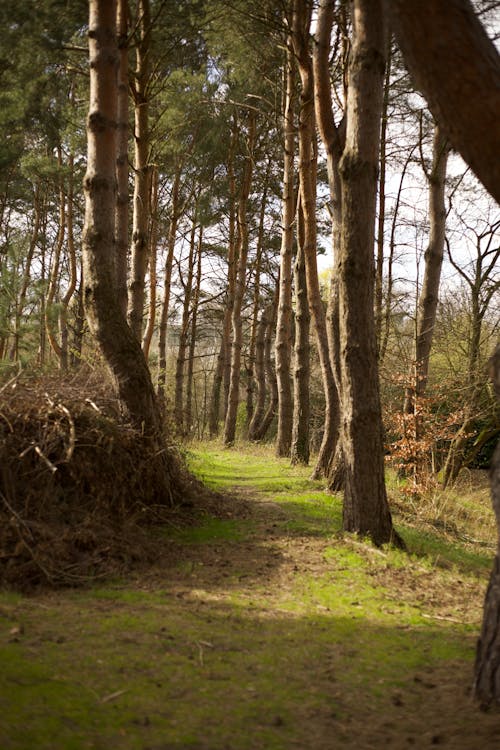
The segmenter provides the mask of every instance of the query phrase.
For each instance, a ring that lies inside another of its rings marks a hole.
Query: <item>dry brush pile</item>
[[[23,589],[39,585],[79,585],[103,575],[121,572],[133,563],[153,557],[157,554],[155,535],[146,531],[153,523],[163,523],[175,512],[159,481],[158,458],[138,432],[121,420],[117,401],[101,376],[88,375],[67,381],[57,378],[23,381],[16,379],[0,388],[0,581]],[[185,472],[182,479],[186,504],[190,505],[189,496],[201,490]]]

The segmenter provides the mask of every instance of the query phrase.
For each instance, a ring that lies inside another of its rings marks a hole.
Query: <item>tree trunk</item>
[[[175,374],[174,416],[177,429],[180,434],[185,434],[184,423],[184,374],[189,328],[189,319],[194,273],[197,221],[196,209],[195,209],[192,222],[189,251],[187,277],[184,286],[184,294],[181,324]]]
[[[269,157],[266,172],[260,210],[254,277],[253,310],[250,338],[246,368],[247,387],[246,408],[246,415],[247,425],[249,426],[252,419],[253,411],[254,372],[255,364],[255,358],[256,336],[258,320],[258,314],[260,303],[260,282],[262,263],[262,256],[264,248],[264,233],[270,170],[271,168],[271,160]]]
[[[54,329],[53,310],[53,306],[57,298],[59,283],[59,274],[61,262],[61,257],[66,231],[66,196],[64,188],[64,179],[61,173],[59,177],[59,224],[57,236],[54,249],[45,305],[45,325],[48,339],[52,349],[56,355],[59,362],[60,367],[62,367],[61,354],[61,347]],[[58,165],[61,170],[62,164],[62,149],[60,145],[58,148]]]
[[[275,366],[272,360],[273,340],[273,335],[275,331],[277,306],[278,300],[276,295],[271,308],[271,313],[268,319],[268,324],[265,331],[264,354],[264,358],[267,386],[269,393],[269,403],[261,422],[255,429],[254,438],[257,441],[264,439],[269,429],[276,414],[278,402],[278,395]]]
[[[282,238],[280,254],[280,272],[279,301],[277,319],[275,360],[278,392],[278,416],[276,450],[277,456],[286,456],[290,455],[293,409],[290,376],[291,354],[292,286],[293,227],[295,215],[294,178],[295,137],[294,113],[295,107],[295,67],[291,37],[287,37],[286,68],[286,90],[283,122],[284,140],[283,190],[282,207]]]
[[[219,433],[220,405],[222,385],[227,383],[227,391],[225,387],[225,414],[227,410],[227,394],[229,386],[230,370],[231,319],[234,303],[236,260],[235,228],[236,224],[235,198],[236,188],[234,173],[234,160],[237,141],[237,125],[236,118],[233,118],[233,127],[229,150],[227,167],[228,171],[229,195],[229,226],[228,249],[228,270],[227,293],[224,312],[221,341],[213,381],[209,418],[209,433],[212,438]]]
[[[246,278],[248,247],[248,232],[247,205],[251,186],[253,166],[253,150],[255,138],[255,112],[251,109],[248,114],[248,129],[247,156],[241,185],[238,209],[237,255],[238,263],[236,278],[234,303],[231,320],[232,326],[231,372],[228,406],[225,421],[224,436],[224,445],[232,445],[235,439],[237,412],[239,401],[239,394],[242,341],[242,329],[241,312],[246,285]]]
[[[143,339],[142,344],[142,348],[146,359],[148,362],[150,349],[155,327],[156,319],[157,279],[157,253],[158,231],[158,220],[159,202],[158,198],[159,178],[158,167],[154,166],[152,170],[151,177],[150,220],[150,230],[149,235],[150,245],[149,254],[150,258],[149,265],[149,284],[148,317]]]
[[[317,267],[316,194],[316,165],[314,95],[314,80],[312,63],[309,48],[309,31],[311,16],[311,6],[308,0],[296,0],[292,36],[294,48],[297,57],[301,82],[299,125],[299,173],[300,197],[304,218],[304,252],[308,294],[311,317],[314,327],[322,377],[325,399],[325,417],[322,441],[317,462],[317,473],[326,473],[327,466],[335,446],[336,431],[334,427],[335,415],[336,391],[330,359],[325,312],[319,286]]]
[[[74,196],[73,181],[74,157],[72,153],[69,158],[68,196],[67,215],[67,250],[70,276],[67,289],[61,301],[59,314],[60,350],[60,361],[61,369],[67,370],[69,365],[68,338],[68,327],[67,318],[69,306],[77,285],[77,269],[76,254],[74,242],[73,217],[74,205],[73,194]]]
[[[168,319],[171,285],[172,269],[179,216],[179,197],[182,162],[179,160],[176,167],[172,189],[171,207],[167,243],[167,255],[165,263],[164,294],[159,324],[158,359],[158,392],[160,399],[164,399],[165,394],[167,357],[167,335]]]
[[[355,0],[353,16],[353,41],[349,72],[346,143],[339,167],[342,181],[343,219],[342,223],[339,274],[342,397],[343,420],[342,446],[345,463],[345,481],[343,515],[343,529],[370,536],[375,544],[400,541],[393,528],[385,490],[381,411],[378,380],[377,351],[374,323],[374,230],[376,207],[377,173],[386,42],[386,33],[382,0]]]
[[[493,703],[500,704],[500,441],[492,458],[491,475],[491,489],[492,503],[496,518],[498,541],[496,554],[485,599],[481,633],[477,646],[475,668],[474,691],[475,698],[486,705]],[[491,360],[491,373],[497,397],[500,401],[500,344]]]
[[[388,33],[387,46],[386,73],[385,74],[381,124],[379,167],[378,206],[377,237],[376,241],[377,249],[376,275],[375,282],[375,315],[377,346],[380,354],[382,338],[383,306],[384,247],[385,212],[386,208],[386,143],[390,84],[392,39]]]
[[[443,3],[432,0],[389,0],[392,24],[406,63],[416,85],[423,94],[435,119],[445,129],[451,143],[471,167],[488,191],[500,204],[500,132],[498,125],[500,106],[500,59],[493,41],[489,39],[468,0],[453,0]]]
[[[437,311],[441,273],[445,242],[446,211],[445,204],[445,188],[447,161],[449,150],[446,138],[439,127],[435,126],[433,145],[433,159],[431,172],[428,176],[429,186],[429,211],[430,229],[429,242],[425,254],[425,266],[423,284],[419,299],[415,351],[415,381],[406,391],[404,411],[407,415],[415,412],[415,400],[424,395],[428,378],[429,362]]]
[[[30,283],[31,275],[31,268],[35,249],[39,238],[41,221],[41,214],[44,201],[41,196],[40,184],[36,183],[34,188],[33,203],[34,214],[33,225],[28,252],[23,272],[23,278],[16,307],[15,319],[14,338],[10,352],[10,359],[16,362],[19,358],[19,346],[22,320],[28,288]]]
[[[291,450],[291,465],[299,464],[308,465],[310,453],[310,432],[309,428],[310,416],[310,316],[304,254],[303,250],[304,240],[304,225],[301,202],[299,200],[298,213],[297,252],[294,271],[295,291],[295,336],[293,378],[294,392],[293,405],[294,403]]]
[[[194,370],[194,363],[197,329],[197,320],[201,286],[202,268],[203,227],[201,225],[199,229],[198,252],[197,267],[195,288],[193,298],[191,316],[191,327],[189,347],[186,398],[186,430],[188,435],[192,428],[192,404],[193,392]]]
[[[129,105],[128,54],[129,50],[128,37],[128,0],[117,0],[117,24],[119,55],[118,114],[116,175],[117,179],[117,200],[115,220],[116,244],[116,287],[119,304],[124,316],[127,314],[128,295],[127,288],[128,264],[129,202],[129,192],[128,181],[129,175],[128,152],[129,124]]]
[[[89,0],[90,103],[87,124],[87,139],[88,149],[87,170],[84,180],[85,204],[85,221],[83,233],[84,289],[85,306],[91,332],[98,342],[117,388],[123,409],[130,421],[148,437],[158,441],[162,433],[160,415],[147,365],[138,341],[124,319],[116,296],[114,282],[115,252],[116,154],[118,52],[115,28],[116,14],[116,0]]]
[[[149,260],[150,245],[148,239],[150,196],[149,184],[150,170],[148,162],[149,152],[149,113],[148,88],[150,73],[150,48],[151,26],[149,0],[137,0],[137,24],[139,37],[136,44],[136,66],[133,89],[135,122],[134,141],[134,187],[131,274],[129,290],[128,309],[127,313],[129,324],[138,341],[142,339],[145,293],[145,277]]]
[[[249,427],[249,440],[256,440],[257,429],[261,423],[265,413],[266,391],[265,352],[266,330],[269,325],[269,321],[272,316],[273,305],[269,305],[263,311],[257,327],[256,338],[255,375],[257,385],[257,395],[255,407]]]

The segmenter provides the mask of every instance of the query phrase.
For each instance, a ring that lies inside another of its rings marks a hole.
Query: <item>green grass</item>
[[[480,614],[477,603],[487,577],[488,555],[402,523],[399,527],[411,553],[387,548],[377,550],[367,541],[341,534],[341,501],[308,479],[310,468],[292,467],[263,449],[225,450],[213,445],[190,451],[189,466],[214,489],[254,493],[269,518],[216,519],[205,517],[195,528],[165,529],[166,544],[172,539],[185,551],[177,568],[146,579],[112,581],[86,590],[57,592],[26,597],[5,591],[0,594],[0,743],[1,750],[108,750],[172,750],[183,748],[194,750],[234,750],[387,746],[370,744],[365,733],[382,717],[402,735],[393,747],[406,747],[409,737],[418,748],[444,691],[422,686],[444,671],[458,685],[469,680]],[[451,721],[460,736],[469,734],[474,748],[473,708],[459,689],[448,718],[438,711],[436,727]],[[210,554],[211,544],[216,551],[213,577],[201,566],[200,555]],[[296,548],[296,571],[283,577],[280,572],[292,550]],[[248,559],[237,559],[232,569],[232,550],[248,550]],[[399,690],[411,705],[398,715]],[[222,549],[228,565],[225,578],[218,563]],[[314,545],[314,555],[308,560],[309,545]]]

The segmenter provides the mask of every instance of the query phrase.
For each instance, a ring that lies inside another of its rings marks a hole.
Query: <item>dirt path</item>
[[[57,749],[189,750],[309,750],[447,747],[451,750],[493,750],[500,747],[500,714],[481,712],[469,699],[473,652],[484,586],[477,577],[370,547],[353,539],[339,538],[313,491],[304,506],[271,501],[265,494],[234,489],[218,508],[216,521],[208,518],[194,529],[173,527],[166,533],[169,553],[131,579],[82,592],[64,592],[1,600],[3,672],[0,695],[0,744],[3,750]]]

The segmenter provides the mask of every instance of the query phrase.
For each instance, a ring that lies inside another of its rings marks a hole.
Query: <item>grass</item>
[[[448,539],[436,529],[423,531],[409,523],[409,512],[396,519],[411,552],[374,548],[366,541],[341,533],[341,501],[307,478],[311,469],[290,466],[264,449],[251,448],[226,450],[213,445],[193,448],[188,455],[191,468],[211,487],[245,496],[251,493],[258,501],[259,512],[251,518],[204,518],[195,528],[165,529],[165,538],[179,546],[178,566],[96,586],[87,590],[43,593],[28,598],[8,591],[0,593],[0,747],[4,750],[82,750],[86,748],[128,750],[223,750],[316,748],[347,747],[427,747],[445,731],[453,747],[490,747],[481,731],[496,732],[495,723],[478,717],[465,692],[470,676],[481,612],[481,599],[492,555]]]

